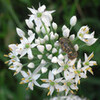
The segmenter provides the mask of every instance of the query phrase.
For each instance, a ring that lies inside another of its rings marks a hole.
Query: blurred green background
[[[56,11],[53,15],[53,17],[54,21],[60,25],[58,31],[59,34],[61,34],[61,30],[60,30],[62,25],[65,24],[69,26],[69,20],[71,16],[76,15],[78,19],[77,25],[74,27],[72,33],[76,33],[82,25],[87,25],[90,27],[91,33],[94,29],[96,31],[95,33],[95,37],[98,38],[100,38],[100,0],[0,0],[0,100],[42,100],[47,97],[46,94],[46,92],[39,88],[35,87],[35,91],[27,90],[28,91],[25,90],[26,86],[27,85],[19,85],[20,80],[20,76],[14,76],[13,78],[13,72],[9,70],[8,71],[8,66],[3,63],[8,59],[2,56],[8,53],[8,45],[12,43],[16,43],[18,42],[18,38],[15,29],[16,31],[16,27],[19,27],[25,30],[26,30],[25,19],[28,18],[28,14],[30,14],[29,10],[26,8],[34,6],[36,8],[38,8],[39,2],[46,5],[48,10],[52,10],[55,9]],[[98,39],[98,41],[93,45],[89,47],[85,47],[81,50],[80,51],[79,55],[82,56],[85,51],[88,54],[90,54],[93,50],[95,55],[93,59],[94,60],[96,60],[98,64],[97,66],[93,67],[94,75],[95,76],[93,76],[88,73],[88,76],[90,76],[86,79],[81,81],[81,85],[79,86],[80,88],[77,94],[82,97],[86,97],[90,100],[100,100],[100,39]]]

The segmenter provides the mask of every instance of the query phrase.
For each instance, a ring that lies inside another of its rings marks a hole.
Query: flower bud
[[[52,72],[55,76],[57,73],[57,69],[55,67],[52,71]]]
[[[32,62],[28,64],[29,69],[30,68],[34,68],[35,67],[34,62],[33,64]]]
[[[49,39],[48,35],[45,35],[44,37],[45,41],[48,41]]]
[[[50,34],[50,39],[53,40],[55,39],[55,36],[52,31]]]
[[[63,29],[63,35],[66,39],[69,35],[70,30],[68,28],[67,27],[64,31]]]
[[[75,26],[75,25],[77,21],[77,20],[76,16],[73,16],[72,18],[71,16],[70,23],[71,26]]]
[[[61,54],[58,56],[58,60],[59,59],[63,60],[64,58],[65,57]]]
[[[40,31],[40,27],[36,27],[35,29],[38,34],[39,34],[41,30]]]
[[[62,31],[66,29],[67,27],[68,26],[64,25],[63,24]]]
[[[40,39],[40,43],[43,44],[45,43],[45,40],[41,38]]]
[[[42,67],[41,69],[42,73],[46,73],[47,72],[47,68],[46,67]]]
[[[78,44],[75,44],[74,47],[77,52],[79,48]]]
[[[48,59],[52,59],[52,54],[51,54],[47,56]]]
[[[40,40],[39,39],[35,39],[35,43],[38,44],[40,44]]]
[[[37,48],[42,54],[44,51],[44,46],[42,45],[38,45]]]
[[[53,54],[57,52],[57,49],[55,48],[53,48],[52,51]]]
[[[46,48],[48,52],[49,51],[52,49],[52,45],[50,44],[46,44]]]
[[[69,38],[72,42],[75,38],[75,35],[73,34],[72,35],[71,34]]]
[[[55,56],[54,56],[51,61],[53,63],[57,63],[58,61],[57,57]]]
[[[57,29],[57,25],[54,21],[52,24],[53,29],[56,30]]]
[[[16,28],[17,33],[20,37],[24,37],[25,35],[25,34],[20,28]]]
[[[25,20],[27,26],[31,29],[32,29],[34,25],[32,21],[28,19]]]
[[[42,57],[42,55],[37,55],[38,59],[41,59]]]

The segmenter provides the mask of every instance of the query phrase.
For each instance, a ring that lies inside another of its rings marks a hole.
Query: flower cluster
[[[36,86],[43,88],[47,88],[48,90],[47,96],[48,95],[52,95],[55,90],[58,92],[62,92],[64,91],[66,96],[69,92],[73,93],[76,89],[76,91],[78,90],[78,86],[76,85],[80,84],[80,80],[83,78],[87,78],[87,72],[93,73],[91,66],[97,65],[96,61],[92,61],[91,59],[92,59],[94,55],[93,51],[89,56],[85,53],[84,54],[84,61],[81,60],[78,56],[71,60],[68,56],[69,53],[71,57],[72,55],[73,57],[73,52],[78,52],[81,46],[76,40],[85,42],[86,45],[89,46],[95,43],[97,39],[93,37],[95,36],[93,31],[90,35],[88,26],[82,26],[79,30],[76,37],[75,38],[75,34],[71,34],[71,29],[76,25],[77,21],[77,20],[76,16],[73,16],[70,20],[70,25],[71,27],[69,28],[65,25],[62,26],[62,33],[61,35],[69,41],[71,42],[71,44],[67,43],[67,46],[68,45],[72,45],[67,48],[69,52],[67,53],[62,49],[66,47],[64,43],[62,47],[60,43],[59,42],[59,35],[57,32],[58,25],[54,22],[51,14],[55,12],[54,10],[52,11],[46,11],[46,7],[47,6],[43,5],[36,10],[35,8],[28,8],[31,12],[32,14],[28,17],[30,18],[25,20],[27,27],[28,25],[28,30],[26,34],[23,30],[19,29],[21,28],[16,28],[17,33],[20,38],[20,43],[18,44],[10,44],[9,47],[10,53],[7,55],[3,55],[10,58],[10,60],[5,62],[6,63],[10,66],[9,69],[15,71],[14,75],[21,73],[22,77],[20,84],[24,84],[24,83],[28,84],[28,88],[32,90],[33,90],[35,85]],[[40,79],[43,83],[41,85],[39,82]]]
[[[61,96],[50,98],[50,100],[87,100],[87,98],[82,98],[76,95],[73,95],[71,94],[67,96]],[[47,100],[49,99],[44,99]]]

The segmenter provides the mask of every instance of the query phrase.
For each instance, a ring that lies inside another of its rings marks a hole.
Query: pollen
[[[24,84],[24,82],[20,82],[19,84]]]
[[[4,57],[8,57],[8,55],[4,54]]]
[[[10,61],[6,61],[5,64],[8,64],[9,62]]]
[[[26,82],[29,82],[29,80],[26,80]]]
[[[94,54],[92,53],[88,58],[89,61],[92,57],[93,59]]]
[[[46,80],[42,80],[42,82],[46,82]]]
[[[20,80],[25,80],[25,78],[23,78]]]
[[[10,66],[9,68],[14,68],[14,66]]]
[[[48,96],[49,96],[51,92],[49,91],[47,95]]]

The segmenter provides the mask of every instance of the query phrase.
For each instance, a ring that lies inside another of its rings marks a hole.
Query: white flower
[[[37,48],[42,54],[44,51],[44,46],[42,45],[38,45]]]
[[[52,56],[51,62],[53,63],[57,63],[58,61],[58,59],[55,55],[53,58]]]
[[[86,72],[85,74],[84,71],[81,69],[84,67],[81,67],[81,59],[79,59],[77,63],[77,67],[73,67],[74,70],[73,70],[75,74],[75,83],[78,84],[76,83],[80,84],[80,79],[83,78],[87,78]]]
[[[90,66],[97,65],[96,61],[90,61],[92,57],[93,58],[94,55],[93,52],[89,55],[89,58],[85,52],[85,61],[83,63],[84,66]]]
[[[62,91],[65,90],[65,93],[66,95],[70,92],[68,91],[73,92],[72,90],[78,90],[78,88],[73,79],[69,79],[65,80],[60,81],[65,84],[61,87],[63,88],[58,91]]]
[[[33,64],[32,62],[28,64],[29,69],[30,68],[34,68],[35,67],[34,62]]]
[[[46,44],[46,48],[48,52],[49,51],[52,49],[52,45],[50,44]]]
[[[84,67],[81,69],[86,73],[88,70],[92,75],[93,73],[92,68],[89,66],[93,66],[98,64],[97,63],[96,61],[90,61],[93,56],[94,56],[93,51],[89,56],[89,58],[85,52],[85,61],[83,63]]]
[[[53,29],[56,30],[57,29],[57,25],[54,21],[52,24]]]
[[[23,66],[20,62],[14,62],[12,66],[9,67],[10,70],[15,70],[16,72],[15,71],[14,75],[18,74],[21,70]]]
[[[33,59],[33,56],[31,48],[34,48],[37,44],[32,43],[33,39],[34,41],[35,35],[31,30],[29,31],[28,32],[29,37],[26,39],[26,37],[22,37],[21,41],[21,45],[20,43],[19,46],[21,48],[19,48],[21,52],[20,53],[21,57],[20,55],[20,59],[22,57],[27,53],[28,55],[28,59]]]
[[[71,26],[75,26],[75,25],[77,21],[77,20],[76,16],[73,16],[72,18],[71,16],[70,23]]]
[[[79,31],[77,35],[79,39],[86,43],[86,44],[90,46],[90,45],[94,44],[97,40],[98,39],[94,38],[94,32],[90,33],[92,34],[87,34],[89,33],[89,29],[88,26],[82,26]]]
[[[24,78],[22,78],[22,82],[21,80],[20,84],[28,83],[28,89],[29,87],[32,91],[34,86],[34,85],[39,86],[40,86],[37,82],[36,80],[40,77],[40,74],[34,74],[33,72],[33,75],[29,69],[27,73],[25,71],[21,71],[21,73]]]
[[[54,91],[54,89],[58,89],[59,87],[58,83],[61,82],[62,78],[59,78],[54,80],[54,76],[52,72],[50,71],[49,70],[48,79],[40,79],[44,82],[46,82],[40,86],[44,88],[49,88],[49,91],[47,95],[52,95],[52,94]]]
[[[39,7],[37,11],[35,8],[28,8],[32,12],[32,15],[30,16],[30,18],[29,18],[30,20],[34,20],[35,23],[38,27],[41,27],[42,26],[42,22],[43,22],[46,26],[50,26],[50,22],[52,21],[52,16],[51,15],[55,11],[45,11],[46,7],[45,5],[43,5]],[[41,22],[41,21],[43,21]]]
[[[10,51],[11,51],[7,56],[12,59],[9,60],[9,65],[15,62],[19,62],[20,61],[18,57],[18,54],[17,49],[18,49],[17,45],[13,44],[10,44],[9,47]]]
[[[32,29],[34,25],[32,21],[28,19],[25,20],[25,21],[27,25],[30,29]]]

